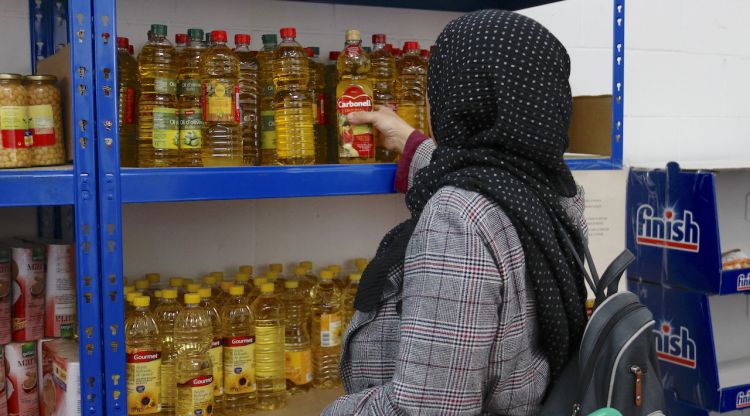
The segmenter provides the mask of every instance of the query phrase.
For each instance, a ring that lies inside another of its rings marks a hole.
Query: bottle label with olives
[[[153,112],[152,144],[155,149],[178,149],[180,137],[179,124],[179,112],[176,108],[164,107],[154,107]]]
[[[56,142],[55,137],[53,109],[51,105],[47,104],[35,105],[28,106],[29,117],[31,120],[31,127],[33,139],[33,147],[53,146]]]
[[[211,80],[202,84],[202,97],[204,105],[204,121],[217,122],[225,121],[226,122],[240,122],[239,93],[239,84],[225,80]]]
[[[197,97],[201,96],[201,81],[196,79],[185,79],[179,81],[178,90],[181,95]]]
[[[277,146],[276,143],[275,118],[275,111],[273,110],[261,111],[261,148],[265,150],[275,150]]]
[[[223,337],[223,344],[224,376],[224,394],[229,395],[242,394],[256,391],[255,368],[255,362],[254,358],[255,346],[255,336],[236,336],[234,337]]]
[[[2,147],[12,149],[32,147],[33,142],[29,127],[29,123],[28,110],[26,106],[0,106],[0,133],[2,136]]]
[[[162,94],[176,94],[177,88],[177,82],[175,78],[156,77],[154,80],[154,89],[155,93]]]
[[[181,109],[179,121],[180,125],[180,147],[184,149],[198,149],[201,147],[202,131],[202,110],[199,108],[189,108],[187,109]]]
[[[161,412],[161,405],[160,401],[161,391],[161,375],[160,371],[161,363],[161,353],[158,351],[139,351],[126,353],[126,378],[128,415],[140,415],[153,414]]]

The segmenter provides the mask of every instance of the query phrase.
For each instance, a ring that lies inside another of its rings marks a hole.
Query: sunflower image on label
[[[180,109],[179,123],[180,129],[179,135],[180,139],[180,148],[197,149],[201,147],[202,133],[202,110],[199,108]]]
[[[224,384],[224,395],[230,395],[248,393],[256,391],[255,368],[254,356],[255,348],[255,336],[223,337]]]
[[[344,91],[337,100],[337,121],[340,147],[339,158],[373,158],[375,150],[373,130],[370,124],[351,125],[347,119],[347,115],[353,112],[364,111],[372,111],[373,107],[373,99],[371,90],[367,87],[357,84],[351,84]]]
[[[321,347],[335,347],[341,345],[342,337],[342,327],[340,314],[339,312],[331,314],[322,314],[320,320],[320,337]]]
[[[214,379],[212,375],[202,375],[181,383],[177,383],[177,398],[175,416],[209,416],[213,414],[214,403],[213,386]]]
[[[153,107],[152,138],[152,144],[155,149],[178,149],[180,140],[179,121],[179,112],[176,108],[166,107]]]
[[[202,83],[203,92],[204,114],[204,121],[217,122],[225,121],[226,122],[240,122],[239,94],[240,92],[238,84],[225,80],[213,80]]]
[[[304,385],[312,381],[313,380],[312,363],[312,356],[310,348],[302,351],[285,351],[285,375],[287,380],[297,386]]]
[[[126,378],[128,415],[142,415],[153,414],[161,412],[161,404],[159,400],[161,393],[161,376],[160,372],[161,362],[161,353],[158,351],[135,351],[137,352],[126,352]]]
[[[220,396],[224,394],[223,363],[223,354],[222,339],[217,337],[212,340],[211,348],[209,350],[209,356],[212,362],[212,372],[214,377],[213,388],[214,396]]]

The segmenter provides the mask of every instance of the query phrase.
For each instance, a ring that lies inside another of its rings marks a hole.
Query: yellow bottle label
[[[341,345],[342,332],[341,317],[339,312],[331,314],[322,314],[320,320],[320,337],[321,347],[333,347]]]
[[[184,149],[198,149],[201,147],[202,131],[202,110],[199,108],[190,108],[188,109],[181,109],[179,121],[180,129],[180,147]]]
[[[312,356],[310,348],[303,351],[285,351],[285,365],[286,379],[295,385],[305,385],[313,380],[312,365]]]
[[[256,340],[256,347],[260,351],[266,352],[271,351],[282,351],[284,343],[284,326],[257,326],[255,330]],[[256,363],[256,376],[259,377],[273,378],[279,375],[277,365],[281,363],[275,363],[271,360],[265,361],[258,360]]]
[[[212,80],[203,84],[203,96],[205,105],[204,112],[204,120],[213,122],[226,121],[240,122],[239,99],[239,85],[225,80]]]
[[[198,415],[205,416],[209,416],[213,414],[214,406],[213,383],[214,379],[212,375],[203,375],[181,383],[177,383],[177,391],[176,416],[194,416]]]
[[[209,351],[209,356],[212,362],[212,367],[214,378],[213,386],[214,396],[220,396],[224,394],[223,365],[223,351],[221,338],[214,338]]]
[[[164,150],[171,149],[178,149],[179,145],[179,112],[176,108],[164,107],[155,107],[153,110],[152,137],[152,144],[155,149],[160,149]]]
[[[273,110],[261,111],[261,148],[267,150],[276,149],[277,144],[276,141],[276,136],[275,111]]]
[[[256,388],[254,353],[255,351],[255,336],[223,337],[224,394],[229,395],[240,394],[254,392]]]
[[[126,353],[126,375],[127,397],[128,407],[127,411],[129,415],[142,415],[159,413],[161,409],[160,397],[161,393],[161,353],[158,351],[139,351]]]

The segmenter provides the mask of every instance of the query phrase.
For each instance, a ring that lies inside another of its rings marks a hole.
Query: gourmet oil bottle
[[[317,47],[304,48],[308,56],[310,77],[309,84],[309,90],[313,105],[313,122],[315,146],[315,163],[320,164],[324,164],[328,163],[328,156],[326,114],[326,102],[324,90],[325,84],[325,67],[322,63],[318,62],[319,48]]]
[[[221,318],[223,326],[222,340],[224,367],[224,396],[222,406],[224,416],[242,416],[252,412],[256,404],[255,347],[255,319],[244,295],[244,286],[232,286],[228,298],[221,309]]]
[[[273,60],[273,77],[276,90],[274,103],[275,113],[277,158],[278,163],[284,165],[304,165],[313,164],[315,159],[315,148],[313,126],[312,100],[308,91],[309,73],[309,66],[306,54],[301,46],[296,40],[296,28],[282,28],[280,32],[282,40],[275,50]]]
[[[310,302],[309,291],[301,287],[301,280],[287,280],[285,284],[286,291],[282,296],[286,315],[284,344],[286,384],[287,390],[291,395],[309,390],[312,385],[313,378],[312,365],[312,355],[309,331],[309,306]],[[304,275],[304,269],[298,267]]]
[[[151,35],[149,40],[142,49],[138,57],[138,70],[141,89],[138,101],[138,164],[142,167],[169,167],[177,165],[179,154],[179,112],[177,106],[177,52],[167,38],[167,26],[155,23],[151,28]]]
[[[125,333],[127,408],[127,415],[139,415],[156,414],[162,412],[161,399],[161,345],[159,329],[149,308],[150,300],[147,296],[139,296],[134,299],[134,308],[125,321]]]
[[[212,338],[211,345],[208,351],[211,362],[213,381],[213,386],[214,408],[215,413],[221,410],[223,399],[224,390],[223,385],[223,364],[222,335],[223,327],[220,314],[216,305],[212,298],[211,288],[207,287],[203,287],[197,292],[200,296],[200,305],[208,314],[211,321],[211,330]]]
[[[240,166],[242,162],[242,141],[240,127],[240,111],[238,102],[240,67],[238,56],[227,46],[227,35],[225,31],[217,30],[211,32],[212,46],[206,51],[201,63],[201,72],[203,103],[203,121],[202,158],[203,166]]]
[[[341,302],[342,304],[342,328],[345,330],[349,324],[354,314],[355,310],[353,305],[361,278],[361,274],[357,273],[349,275],[349,282],[342,294]]]
[[[274,52],[277,46],[277,35],[273,34],[262,34],[263,48],[258,52],[257,59],[259,66],[260,110],[261,161],[261,165],[273,165],[277,164],[276,136],[275,119],[275,88],[273,80],[273,62]]]
[[[404,54],[397,64],[398,74],[396,85],[397,114],[414,128],[426,134],[428,132],[426,98],[427,98],[427,65],[424,60],[420,57],[420,51],[418,42],[409,41],[404,43]]]
[[[372,69],[370,75],[373,85],[373,89],[374,103],[379,106],[386,106],[396,111],[397,107],[394,92],[394,85],[397,71],[395,58],[391,54],[390,50],[386,46],[386,34],[374,34],[372,37],[373,47],[373,51],[370,56],[372,64]],[[383,147],[379,131],[376,128],[374,132],[376,149],[376,161],[386,163],[395,162],[398,158],[398,154]]]
[[[355,111],[373,111],[373,95],[372,86],[368,77],[371,67],[370,58],[361,46],[361,33],[357,30],[351,29],[346,31],[346,46],[339,56],[337,64],[339,81],[336,92],[339,159],[339,163],[375,163],[375,152],[373,128],[370,124],[351,125],[346,116]]]
[[[200,305],[200,295],[196,293],[189,293],[184,296],[185,308],[178,314],[174,326],[174,340],[177,352],[176,367],[176,383],[177,387],[176,416],[212,415],[214,411],[214,379],[209,351],[212,339],[212,323],[207,310]]]
[[[202,97],[200,67],[201,59],[206,50],[203,41],[204,32],[200,29],[188,29],[188,43],[178,55],[178,64],[179,68],[178,79],[178,103],[180,111],[180,166],[191,167],[197,167],[202,166],[202,158],[201,153],[203,117],[201,101]]]
[[[138,142],[136,138],[136,122],[137,118],[136,103],[138,92],[138,81],[137,77],[138,67],[136,60],[128,53],[129,43],[128,38],[121,37],[117,37],[118,82],[119,86],[118,91],[118,112],[121,166],[126,167],[137,167]]]
[[[314,290],[315,294],[313,305],[311,324],[314,388],[331,388],[340,384],[339,363],[342,338],[341,305],[341,293],[333,282],[333,273],[329,270],[323,270],[320,274],[320,279]]]
[[[284,407],[286,402],[285,359],[284,351],[285,329],[285,314],[283,303],[274,292],[275,286],[269,282],[261,286],[261,294],[255,300],[252,305],[253,314],[256,320],[255,332],[256,338],[255,356],[257,393],[257,408],[261,410],[272,410]]]
[[[239,80],[240,92],[239,97],[240,121],[243,155],[243,165],[260,165],[260,148],[259,101],[260,97],[258,80],[259,74],[259,67],[255,52],[251,51],[249,47],[252,37],[248,34],[235,34],[235,51],[240,61],[240,76]]]
[[[164,415],[170,415],[174,414],[176,402],[176,369],[175,365],[177,356],[176,346],[174,340],[174,327],[177,316],[183,309],[182,305],[177,301],[177,291],[173,289],[162,290],[162,300],[158,306],[154,309],[154,315],[161,337],[161,377],[162,383],[161,394],[162,410]]]

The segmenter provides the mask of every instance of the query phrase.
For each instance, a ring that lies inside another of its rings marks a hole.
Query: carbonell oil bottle
[[[161,412],[161,341],[158,327],[149,309],[150,299],[145,296],[139,296],[134,299],[134,308],[125,322],[126,358],[127,415],[132,416],[139,415],[156,414]]]
[[[375,163],[375,150],[373,129],[371,125],[351,125],[348,120],[347,115],[353,112],[373,110],[373,91],[368,75],[371,68],[370,58],[361,46],[361,33],[357,30],[351,29],[346,31],[346,46],[339,56],[337,64],[339,79],[336,96],[339,145],[339,163]]]

